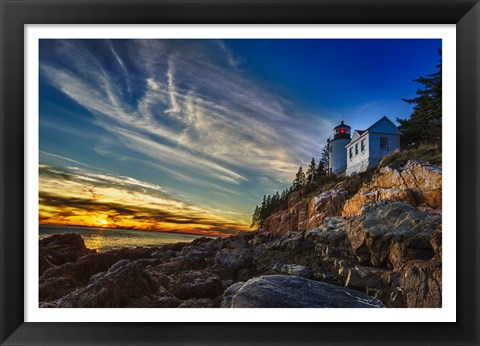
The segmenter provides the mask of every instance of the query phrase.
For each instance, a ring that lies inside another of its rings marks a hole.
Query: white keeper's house
[[[345,124],[342,119],[341,124],[335,127],[332,136],[328,139],[329,161],[329,172],[338,175],[345,174],[349,176],[356,173],[363,172],[377,165],[383,157],[395,151],[400,150],[400,140],[401,132],[390,119],[384,116],[365,130],[355,130],[351,137],[351,127]]]

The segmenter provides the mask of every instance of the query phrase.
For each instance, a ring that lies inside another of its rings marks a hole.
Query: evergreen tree
[[[403,99],[403,101],[414,105],[413,112],[408,119],[397,119],[397,122],[400,124],[399,129],[403,131],[402,139],[402,147],[407,148],[415,146],[424,143],[441,143],[442,137],[442,71],[441,50],[439,50],[440,60],[437,66],[438,71],[425,77],[421,76],[413,81],[420,84],[424,87],[416,90],[416,98],[410,99]]]
[[[272,200],[270,195],[268,195],[266,202],[266,216],[263,221],[270,215],[271,215],[272,211]]]
[[[274,212],[278,211],[281,200],[280,199],[280,195],[278,191],[272,197],[272,211]]]
[[[259,226],[260,220],[260,209],[257,204],[257,206],[255,208],[254,212],[252,216],[252,222],[250,226],[250,228]]]
[[[314,158],[312,158],[311,162],[307,170],[306,177],[307,175],[307,180],[309,184],[313,183],[313,181],[316,175],[317,171],[317,166]]]
[[[260,227],[263,223],[263,222],[267,216],[267,206],[266,195],[263,195],[263,199],[261,205],[259,215],[259,225]]]
[[[329,160],[329,148],[327,143],[323,148],[319,162],[318,169],[318,175],[324,175],[328,174]]]
[[[304,186],[306,182],[306,178],[302,167],[300,166],[295,179],[293,182],[293,184],[292,189],[295,191],[299,189]]]

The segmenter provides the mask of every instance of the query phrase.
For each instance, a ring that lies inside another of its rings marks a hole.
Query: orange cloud
[[[225,236],[249,229],[249,220],[231,218],[231,211],[213,210],[186,203],[170,195],[159,186],[127,177],[122,177],[88,172],[77,168],[61,169],[40,165],[39,196],[39,223],[43,224],[96,227],[134,229],[142,230],[190,233],[212,236]]]

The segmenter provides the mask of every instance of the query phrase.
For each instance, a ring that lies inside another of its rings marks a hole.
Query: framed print
[[[478,228],[479,28],[480,6],[476,1],[392,2],[347,1],[342,3],[273,1],[178,2],[162,1],[138,2],[113,0],[101,2],[2,1],[1,214],[1,343],[6,345],[31,344],[418,344],[478,344]]]

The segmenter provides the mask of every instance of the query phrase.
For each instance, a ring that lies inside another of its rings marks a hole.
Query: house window
[[[365,149],[365,140],[364,138],[361,142],[361,151],[363,152]]]
[[[358,143],[356,143],[355,146],[355,155],[358,155]]]
[[[380,148],[383,149],[388,149],[388,138],[386,137],[380,137]]]
[[[349,154],[350,160],[353,156],[353,148],[350,148],[349,150]]]

